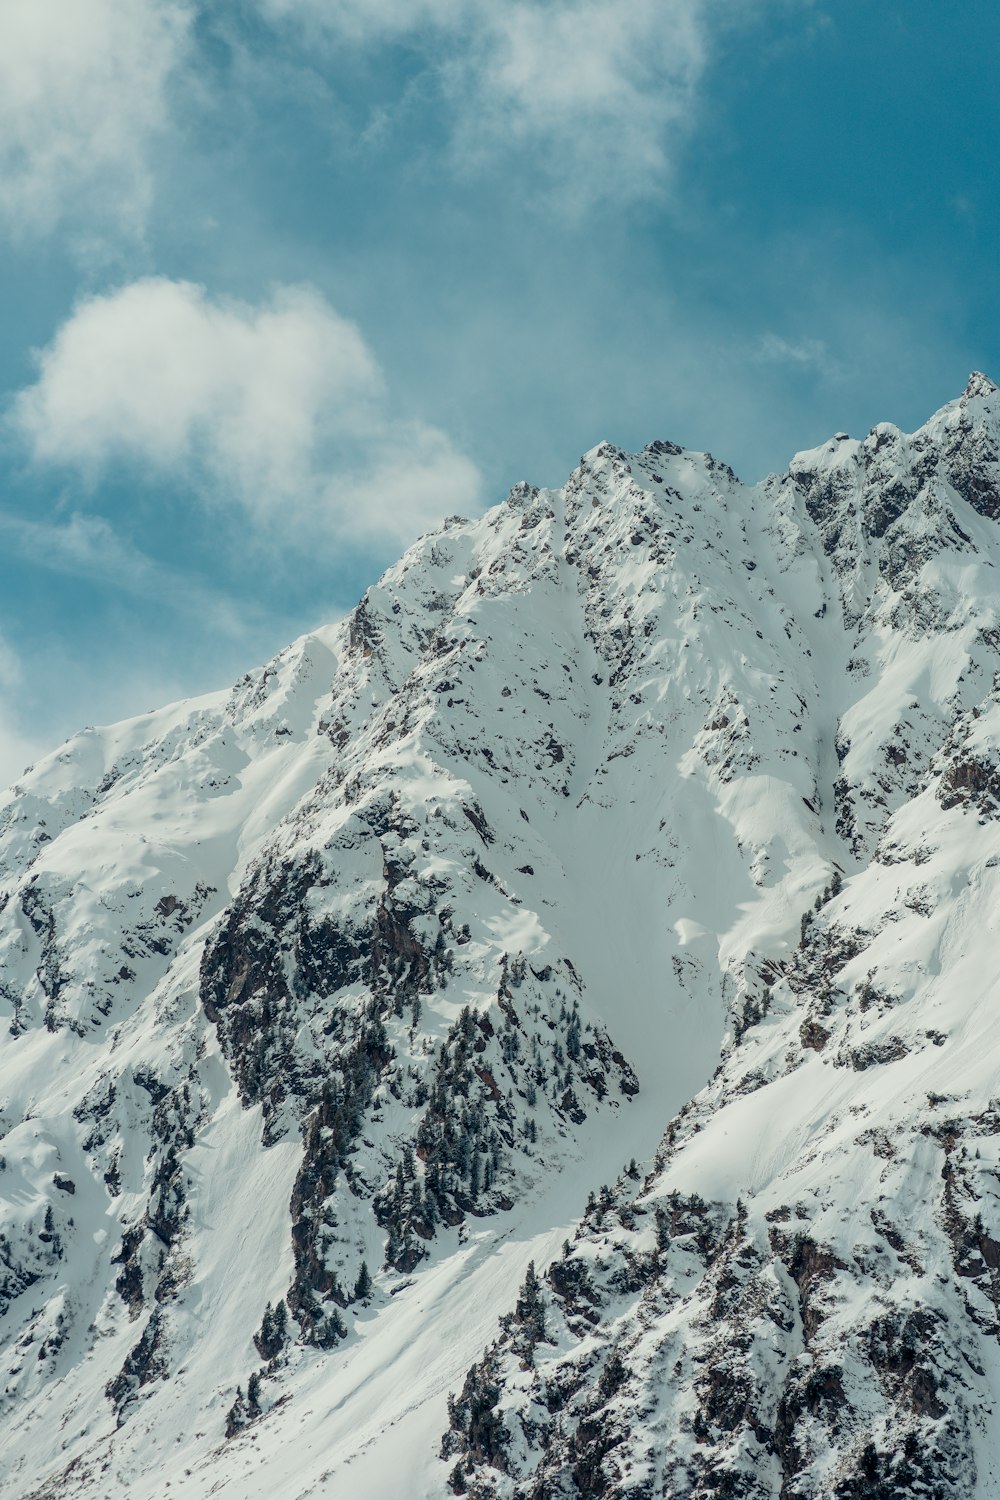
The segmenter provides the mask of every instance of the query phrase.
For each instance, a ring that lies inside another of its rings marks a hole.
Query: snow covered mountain
[[[1000,1388],[1000,1044],[994,1040],[1000,849],[1000,391],[981,375],[913,436],[883,423],[860,442],[841,435],[753,489],[710,456],[657,441],[635,456],[602,443],[557,491],[522,485],[478,522],[454,519],[416,544],[341,624],[305,637],[232,690],[79,736],[23,776],[0,807],[0,1205],[0,1493],[14,1497],[492,1497],[986,1497],[1000,1494],[995,1415]]]

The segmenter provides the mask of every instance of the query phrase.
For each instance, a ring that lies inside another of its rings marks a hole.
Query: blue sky
[[[839,429],[860,433],[883,418],[911,428],[960,391],[971,368],[1000,371],[995,151],[1000,17],[980,0],[945,15],[939,4],[770,0],[263,0],[9,0],[0,10],[0,779],[75,729],[225,683],[305,629],[341,612],[419,532],[447,513],[476,513],[520,479],[559,484],[584,450],[605,437],[635,448],[657,436],[712,450],[752,480]]]

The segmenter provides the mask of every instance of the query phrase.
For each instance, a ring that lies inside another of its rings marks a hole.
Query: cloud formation
[[[394,416],[378,365],[357,327],[337,314],[317,291],[308,287],[282,287],[260,305],[211,297],[201,285],[149,277],[81,302],[39,358],[38,380],[19,394],[7,419],[37,465],[75,469],[91,485],[113,466],[192,488],[206,503],[236,503],[260,526],[273,529],[279,520],[289,541],[348,537],[409,539],[445,515],[477,504],[478,472],[437,428]]]
[[[628,0],[507,0],[277,0],[252,0],[269,23],[308,38],[311,48],[325,39],[332,82],[352,51],[403,44],[446,108],[452,164],[468,170],[516,151],[561,199],[580,208],[603,198],[625,199],[659,191],[668,182],[680,147],[697,123],[701,79],[719,31],[774,0]],[[141,235],[153,200],[160,142],[176,154],[182,120],[177,98],[201,99],[205,59],[196,42],[196,21],[220,25],[230,45],[236,33],[206,0],[3,0],[0,4],[0,227],[14,237],[50,232],[66,219],[99,227],[100,236]]]
[[[678,145],[696,122],[698,86],[715,29],[741,14],[729,0],[522,0],[499,5],[483,0],[257,0],[271,23],[297,21],[317,36],[364,49],[399,40],[425,54],[428,72],[437,78],[453,115],[453,147],[465,164],[513,149],[531,147],[534,161],[565,196],[577,202],[635,196],[660,188],[671,170]]]
[[[141,232],[153,193],[149,154],[157,137],[170,122],[170,80],[187,53],[191,12],[184,0],[4,0],[0,7],[0,226],[11,237],[50,232],[64,217],[82,210],[89,220],[130,233]]]

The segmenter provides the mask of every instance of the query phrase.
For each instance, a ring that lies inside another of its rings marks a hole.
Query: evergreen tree
[[[285,1302],[282,1298],[274,1308],[269,1301],[263,1316],[260,1330],[254,1336],[254,1343],[261,1356],[269,1362],[277,1358],[287,1343],[287,1322],[288,1316]]]
[[[227,1414],[225,1432],[227,1439],[230,1439],[246,1426],[249,1419],[248,1414],[246,1400],[241,1386],[237,1386],[234,1401]]]
[[[454,1465],[449,1477],[449,1484],[454,1495],[465,1495],[467,1492],[467,1487],[464,1470],[460,1461]]]
[[[522,1335],[518,1341],[519,1351],[528,1367],[534,1363],[534,1352],[538,1343],[546,1339],[545,1314],[540,1285],[533,1260],[528,1265],[515,1307],[514,1320],[519,1326]]]
[[[322,1349],[330,1349],[347,1336],[347,1329],[338,1311],[334,1308],[323,1318],[314,1331],[313,1342]]]

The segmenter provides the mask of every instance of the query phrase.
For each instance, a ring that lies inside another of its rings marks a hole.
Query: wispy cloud
[[[109,723],[196,693],[217,690],[311,623],[243,593],[236,599],[204,576],[169,566],[135,546],[102,517],[76,513],[62,520],[35,520],[0,510],[0,549],[16,569],[29,566],[63,579],[77,580],[95,592],[102,618],[115,624],[98,628],[79,604],[79,633],[48,629],[45,610],[34,617],[18,648],[0,634],[0,790],[29,764],[86,723]]]
[[[7,426],[25,444],[34,465],[74,469],[93,485],[114,466],[188,487],[207,504],[237,504],[257,525],[289,542],[313,545],[348,537],[406,539],[455,510],[471,509],[478,503],[479,473],[440,430],[394,415],[377,362],[356,326],[336,313],[319,293],[308,287],[282,287],[260,305],[210,297],[202,286],[149,277],[81,303],[38,358],[38,380],[16,396]]]
[[[76,514],[63,521],[35,521],[0,510],[0,535],[7,550],[36,566],[106,588],[145,603],[165,604],[177,612],[196,617],[208,628],[235,640],[247,635],[249,607],[243,601],[238,605],[191,575],[163,565],[127,541],[102,517]],[[3,644],[0,640],[0,687],[11,686],[3,674]]]
[[[256,0],[263,13],[274,24],[294,22],[308,30],[313,40],[326,36],[342,47],[370,48],[400,40],[424,57],[427,74],[437,80],[451,117],[452,151],[463,167],[513,151],[524,150],[561,198],[579,206],[598,200],[628,198],[661,191],[669,181],[679,149],[697,121],[699,87],[718,32],[762,7],[737,6],[734,0],[511,0],[504,6],[478,0]]]
[[[443,109],[452,166],[464,172],[515,156],[560,201],[576,208],[665,191],[684,144],[700,120],[701,80],[723,32],[778,4],[808,11],[808,0],[507,0],[250,0],[271,25],[306,42],[310,64],[326,50],[324,67],[335,90],[338,66],[351,66],[351,53],[397,46],[390,79],[402,45]],[[65,221],[111,242],[142,234],[155,194],[159,167],[183,158],[183,97],[191,108],[213,105],[202,89],[207,54],[198,48],[201,25],[225,35],[227,48],[236,45],[239,23],[203,0],[3,0],[0,4],[0,226],[9,236],[48,233]],[[257,38],[244,41],[247,58],[277,77],[283,70]]]
[[[17,705],[24,676],[21,660],[14,648],[6,638],[0,636],[0,790],[10,784],[39,753],[41,742],[25,727]]]
[[[705,6],[698,0],[635,0],[629,5],[609,4],[607,0],[572,0],[555,6],[524,3],[483,9],[466,58],[445,73],[458,110],[457,142],[461,151],[491,152],[510,143],[551,152],[551,179],[561,178],[575,198],[587,199],[638,195],[663,186],[671,171],[676,149],[695,121],[697,86],[705,65]]]
[[[4,0],[0,7],[0,227],[9,236],[19,238],[50,231],[69,216],[99,226],[102,232],[141,234],[154,188],[149,152],[170,121],[169,91],[172,77],[187,54],[191,11],[185,0]]]
[[[831,351],[824,340],[807,336],[788,338],[769,330],[761,336],[753,350],[751,357],[756,363],[796,367],[801,370],[811,370],[828,379],[836,378],[843,373],[842,363]]]
[[[235,600],[209,582],[156,560],[126,540],[102,517],[77,514],[60,521],[38,521],[0,510],[0,543],[6,558],[94,588],[107,606],[117,598],[134,629],[93,634],[84,629],[81,639],[46,635],[43,616],[23,642],[24,661],[11,642],[0,634],[0,789],[12,782],[22,769],[85,722],[109,722],[192,693],[220,687],[290,633],[292,625],[250,598]],[[153,613],[174,624],[156,631],[150,622]]]

